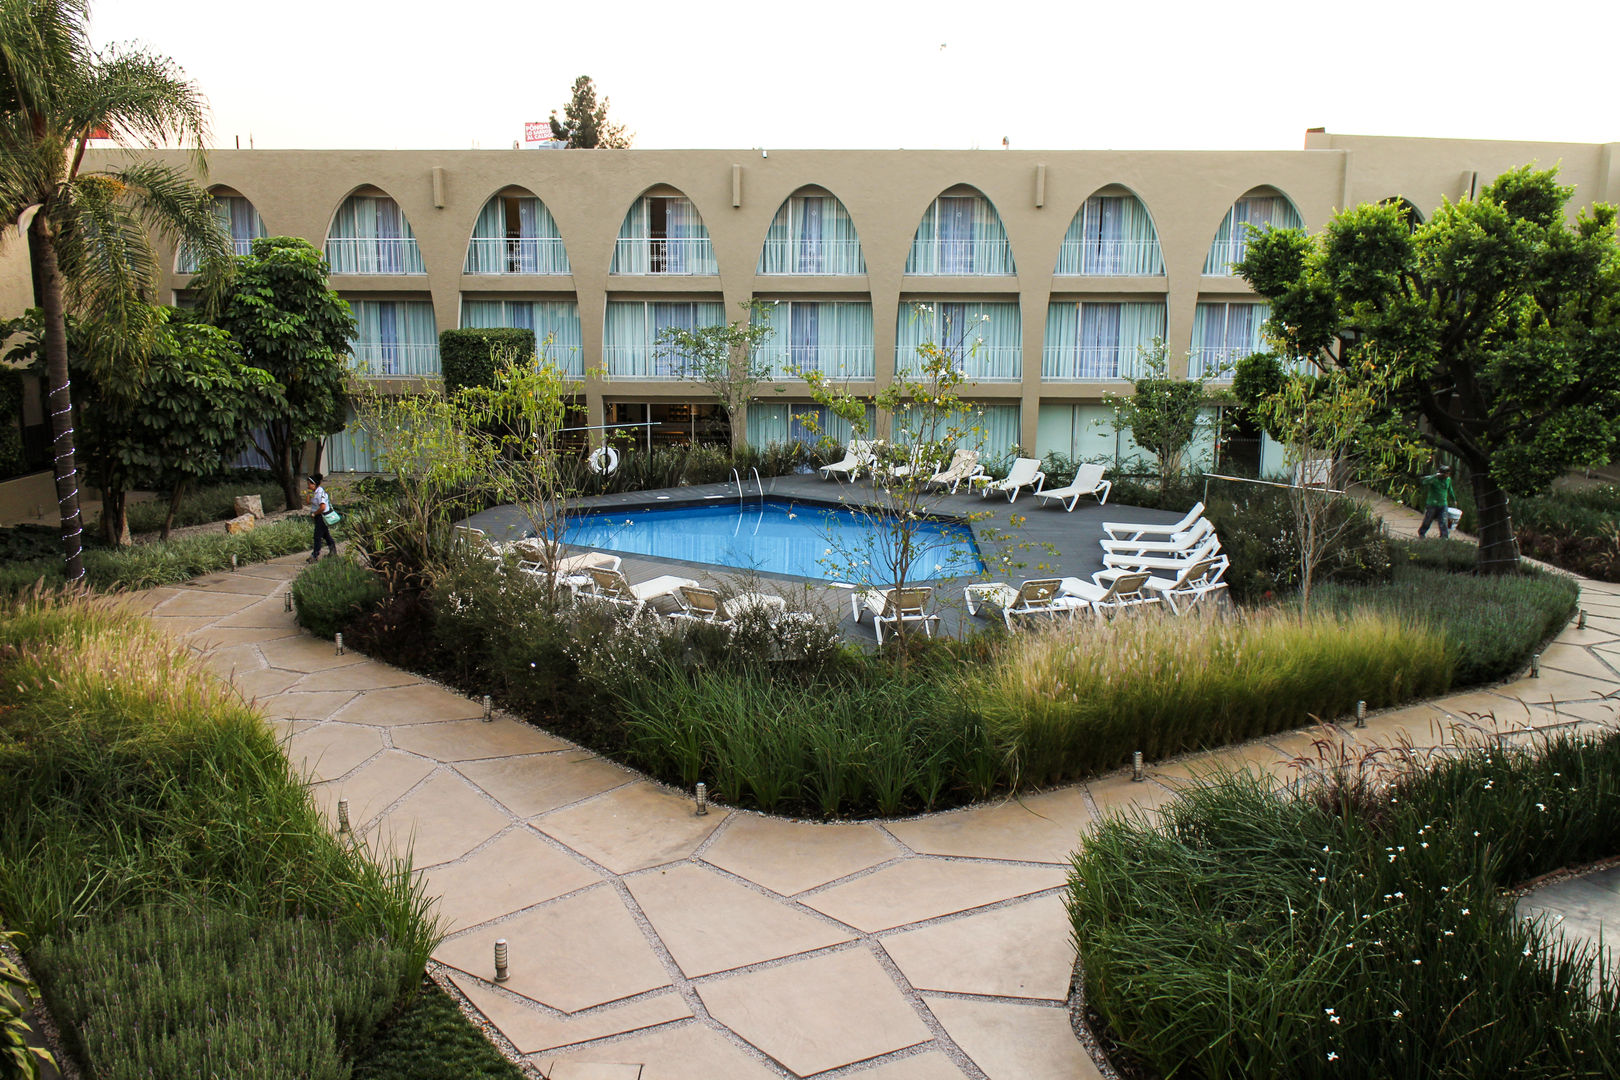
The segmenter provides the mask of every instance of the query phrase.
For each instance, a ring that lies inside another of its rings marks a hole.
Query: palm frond
[[[63,100],[62,120],[74,131],[85,132],[101,127],[118,143],[151,147],[173,143],[193,151],[193,165],[200,174],[205,168],[205,152],[209,129],[207,104],[199,89],[170,58],[137,50],[108,49],[87,68],[85,77]]]
[[[91,61],[88,28],[88,0],[0,0],[0,113],[20,113],[30,118],[50,116],[64,87],[62,73],[86,69]]]
[[[58,260],[67,289],[67,301],[78,318],[128,342],[123,352],[132,357],[144,356],[152,318],[152,292],[158,277],[153,250],[143,220],[127,196],[127,188],[115,178],[104,174],[79,177],[53,206],[53,223],[56,227]]]

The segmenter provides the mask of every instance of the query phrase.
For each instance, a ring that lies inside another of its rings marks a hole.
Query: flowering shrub
[[[1607,1077],[1620,1073],[1620,990],[1613,975],[1594,978],[1593,956],[1557,941],[1546,927],[1520,920],[1501,890],[1547,871],[1620,852],[1620,734],[1590,740],[1561,738],[1533,750],[1482,745],[1432,764],[1416,756],[1389,764],[1363,759],[1317,773],[1297,797],[1273,782],[1242,774],[1190,789],[1151,823],[1140,817],[1107,819],[1073,860],[1068,903],[1090,1008],[1122,1050],[1158,1073],[1210,1077],[1536,1076]]]

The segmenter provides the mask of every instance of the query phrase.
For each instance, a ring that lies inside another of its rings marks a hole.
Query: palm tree
[[[229,258],[226,237],[206,192],[192,178],[203,174],[207,122],[204,98],[170,59],[134,49],[93,53],[88,38],[88,0],[0,0],[0,213],[27,233],[36,302],[41,309],[54,468],[67,579],[83,578],[80,517],[66,326],[68,308],[105,346],[96,352],[140,362],[153,317],[150,301],[160,274],[150,235],[185,240],[214,264]],[[123,167],[94,172],[83,167],[85,151],[93,134],[130,146],[157,147],[171,142],[191,148],[194,173],[132,159]]]

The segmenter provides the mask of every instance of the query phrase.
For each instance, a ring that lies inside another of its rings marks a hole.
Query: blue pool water
[[[660,509],[607,511],[570,518],[565,541],[584,548],[673,559],[823,580],[874,583],[892,581],[893,533],[870,517],[846,510],[769,500],[742,505],[730,502]],[[962,526],[924,519],[913,538],[922,549],[912,563],[906,580],[923,581],[977,574],[984,569],[971,533]]]

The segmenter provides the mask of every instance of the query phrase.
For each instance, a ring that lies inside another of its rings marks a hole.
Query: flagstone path
[[[485,723],[479,702],[299,632],[283,596],[303,563],[299,555],[136,595],[130,599],[260,705],[333,824],[341,797],[358,832],[374,844],[409,846],[449,932],[434,959],[519,1056],[550,1080],[738,1080],[808,1076],[873,1080],[1082,1080],[1100,1075],[1070,1028],[1069,1005],[1073,952],[1061,896],[1067,858],[1093,821],[1112,811],[1159,806],[1201,769],[1250,766],[1282,774],[1319,739],[1354,751],[1404,740],[1425,747],[1455,739],[1454,726],[1491,714],[1511,734],[1617,726],[1613,695],[1620,695],[1620,586],[1582,582],[1586,629],[1570,626],[1541,656],[1541,675],[1344,723],[1151,766],[1145,783],[1121,774],[1023,798],[905,820],[820,825],[716,807],[698,817],[690,797],[504,715]],[[503,937],[511,948],[510,979],[494,983],[493,944]],[[1387,508],[1394,531],[1409,531],[1417,518]]]

